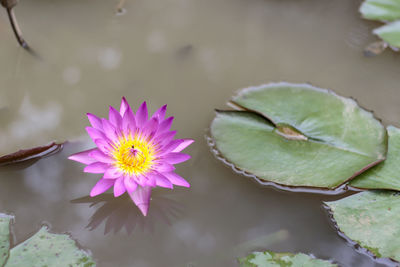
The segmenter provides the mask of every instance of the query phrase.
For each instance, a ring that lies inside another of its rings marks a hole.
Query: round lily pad
[[[382,258],[389,258],[400,262],[400,243],[399,239],[400,227],[400,194],[388,191],[366,191],[335,201],[325,203],[331,211],[334,220],[339,230],[349,238],[357,243],[362,247],[368,250],[377,257]]]
[[[32,236],[23,242],[12,248],[10,248],[10,240],[12,236],[11,226],[11,222],[14,218],[13,216],[1,213],[0,214],[0,267],[42,266],[73,267],[93,267],[96,265],[89,253],[79,248],[74,240],[68,234],[60,234],[50,233],[47,226],[44,226]]]
[[[387,147],[387,134],[385,129],[372,113],[363,109],[352,99],[339,96],[331,91],[305,84],[275,83],[256,87],[243,89],[231,101],[232,106],[236,107],[237,111],[218,111],[211,125],[211,137],[219,157],[236,168],[263,180],[281,185],[290,186],[312,188],[335,189],[350,179],[385,159]]]
[[[4,267],[36,266],[47,266],[70,267],[93,267],[96,265],[91,256],[86,251],[82,250],[77,246],[75,241],[65,234],[59,234],[49,233],[47,227],[44,226],[30,238],[11,249],[9,258]]]
[[[263,252],[256,252],[252,253],[246,257],[239,259],[240,267],[280,267],[284,266],[299,267],[337,267],[338,265],[334,264],[329,261],[317,259],[311,256],[301,253],[296,254],[288,253],[276,253],[269,251]]]

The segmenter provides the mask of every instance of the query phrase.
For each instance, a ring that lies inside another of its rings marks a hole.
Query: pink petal
[[[110,106],[109,109],[109,121],[117,128],[121,128],[122,124],[122,118],[120,114],[114,107]]]
[[[159,128],[159,133],[164,133],[166,131],[170,130],[170,128],[172,124],[174,117],[170,117],[166,119],[160,123]]]
[[[172,165],[165,162],[161,162],[157,164],[155,168],[156,168],[157,171],[162,173],[166,172],[170,172],[176,169],[175,168],[173,165]]]
[[[116,179],[114,185],[114,196],[117,197],[121,196],[126,190],[124,183],[124,176],[119,177],[121,178]],[[110,180],[113,181],[114,181],[114,180]]]
[[[147,173],[145,176],[146,179],[145,186],[156,187],[156,180],[154,176],[149,176]]]
[[[112,180],[100,179],[92,189],[90,193],[90,196],[93,197],[100,194],[105,192],[106,191],[110,188],[111,188],[114,183],[114,180]]]
[[[185,161],[191,158],[191,156],[187,154],[174,152],[172,152],[168,154],[162,157],[162,158],[166,163],[173,164],[177,164]]]
[[[133,192],[137,189],[138,185],[137,184],[134,180],[134,179],[128,176],[125,176],[124,179],[124,183],[125,187],[128,192],[128,193],[132,193]]]
[[[187,147],[195,141],[192,139],[181,139],[179,140],[183,140],[183,142],[179,144],[180,145],[171,151],[173,152],[179,152],[186,148]]]
[[[99,150],[100,149],[103,153],[107,154],[111,152],[113,148],[112,147],[106,140],[102,139],[98,139],[94,140],[95,143]]]
[[[105,135],[112,141],[116,143],[117,141],[118,143],[118,137],[116,129],[108,120],[104,119],[102,119],[102,123]]]
[[[106,179],[116,179],[122,176],[123,176],[123,174],[119,169],[114,167],[109,167],[111,168],[108,168],[104,174],[103,178]]]
[[[125,97],[122,97],[122,99],[120,107],[120,113],[121,117],[123,117],[127,109],[130,108],[130,107]]]
[[[152,176],[152,177],[155,181],[157,186],[168,188],[172,189],[173,187],[172,183],[164,176],[162,174],[154,172],[146,175],[147,177]]]
[[[130,132],[132,134],[134,134],[136,130],[136,125],[135,116],[129,106],[125,113],[122,120],[122,131],[126,134]]]
[[[150,120],[146,122],[143,128],[142,132],[144,137],[149,139],[150,140],[152,139],[156,132],[159,124],[158,121],[159,120],[155,118],[151,118]]]
[[[109,163],[110,164],[114,162],[115,160],[101,151],[96,149],[90,153],[90,156],[97,160],[97,161],[105,163]]]
[[[91,138],[93,141],[97,139],[107,139],[105,135],[102,131],[92,127],[87,127],[85,128],[88,134]]]
[[[183,178],[177,174],[173,172],[168,172],[170,173],[163,173],[163,174],[172,184],[185,187],[190,187],[190,184]]]
[[[134,176],[134,179],[137,184],[143,187],[143,186],[147,186],[146,185],[148,181],[148,180],[145,176],[141,175],[137,175],[139,176]]]
[[[95,148],[93,149],[91,149],[77,153],[74,154],[68,157],[68,159],[76,161],[81,163],[88,164],[86,165],[96,162],[96,160],[89,156],[90,152],[91,152],[97,149]]]
[[[148,118],[148,113],[147,106],[146,102],[143,102],[139,108],[136,113],[136,118],[135,116],[136,122],[136,124],[138,128],[142,128],[146,122]]]
[[[150,202],[151,191],[151,187],[144,187],[138,186],[136,190],[133,192],[129,194],[131,198],[136,205],[140,210],[145,217],[147,215]]]
[[[173,150],[177,148],[180,144],[184,142],[184,140],[182,139],[176,139],[178,140],[173,140],[169,143],[164,146],[165,147],[160,148],[158,152],[156,153],[160,156],[161,156],[168,153],[173,152]]]
[[[104,163],[100,162],[95,162],[90,164],[84,168],[84,172],[89,173],[103,173],[109,168],[109,164]]]
[[[152,118],[155,118],[159,120],[157,121],[163,121],[166,113],[167,105],[165,105],[161,107],[152,115]]]
[[[89,121],[93,127],[99,130],[102,130],[102,126],[101,119],[94,115],[90,113],[87,113],[87,114]]]
[[[158,146],[162,148],[163,147],[170,143],[173,139],[176,133],[176,131],[168,131],[154,138],[158,142]]]

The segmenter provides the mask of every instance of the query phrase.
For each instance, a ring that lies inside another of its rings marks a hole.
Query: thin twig
[[[18,24],[14,13],[12,8],[7,8],[7,11],[11,25],[18,42],[22,47],[26,49],[29,47],[25,40],[23,39],[21,31]]]
[[[10,22],[12,28],[17,40],[21,47],[22,47],[26,50],[31,54],[38,58],[40,57],[36,54],[36,53],[28,44],[24,39],[22,36],[22,33],[18,24],[15,14],[13,10],[13,7],[9,8],[6,8],[7,12]]]

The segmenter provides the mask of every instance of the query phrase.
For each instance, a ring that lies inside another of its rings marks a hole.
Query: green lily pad
[[[387,159],[380,164],[370,169],[354,179],[349,184],[350,186],[358,188],[367,189],[390,189],[400,191],[400,167],[399,163],[400,161],[400,129],[393,126],[387,126],[388,138],[388,148]]]
[[[329,261],[317,259],[308,255],[301,253],[296,254],[288,253],[276,253],[268,251],[263,252],[256,252],[252,253],[246,257],[239,259],[240,267],[295,267],[336,267],[339,265],[334,264]]]
[[[400,19],[400,0],[367,0],[363,2],[360,8],[361,13],[364,18],[372,20],[389,21]]]
[[[95,263],[90,255],[85,251],[79,248],[74,240],[69,235],[63,234],[56,234],[48,232],[48,228],[44,226],[30,238],[14,247],[10,251],[11,227],[10,222],[15,218],[9,215],[0,213],[0,266],[9,267],[34,266],[81,267],[88,267],[95,266]]]
[[[362,247],[373,253],[376,257],[389,258],[400,262],[400,244],[399,240],[400,226],[400,195],[389,191],[366,191],[336,201],[324,203],[331,209],[334,219],[340,231],[352,240],[356,242]]]
[[[5,263],[9,256],[10,242],[10,223],[12,219],[13,221],[13,216],[8,215],[0,213],[0,266],[4,266]]]
[[[354,100],[339,96],[330,91],[303,84],[276,83],[242,90],[230,103],[241,110],[235,111],[218,111],[216,116],[211,125],[211,136],[218,155],[234,167],[263,180],[275,183],[280,185],[315,188],[334,189],[370,167],[385,159],[387,147],[387,134],[385,129],[378,120],[374,119],[373,114],[359,107]]]
[[[6,267],[29,266],[57,266],[62,267],[79,266],[86,267],[95,266],[95,263],[88,253],[78,248],[74,240],[72,240],[67,234],[59,234],[49,233],[47,227],[44,226],[35,234],[27,240],[11,249],[10,256],[5,266]]]
[[[386,42],[393,47],[395,47],[400,48],[400,19],[396,21],[392,22],[373,30],[373,33],[377,35]]]

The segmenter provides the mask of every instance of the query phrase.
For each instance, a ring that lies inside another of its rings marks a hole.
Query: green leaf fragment
[[[4,266],[4,265],[7,260],[9,256],[10,242],[10,223],[13,219],[14,217],[9,215],[0,213],[0,266]]]
[[[242,90],[232,101],[233,105],[242,109],[241,111],[219,111],[211,125],[211,134],[215,145],[221,156],[236,167],[261,179],[283,185],[334,189],[349,179],[385,158],[387,137],[386,131],[379,121],[375,119],[371,113],[359,107],[354,100],[338,96],[330,91],[302,84],[277,83]]]
[[[49,233],[47,227],[43,227],[30,238],[11,249],[10,256],[8,261],[4,267],[35,266],[41,266],[74,267],[88,267],[95,266],[95,263],[90,255],[86,252],[78,248],[74,240],[72,240],[67,234],[57,234]]]
[[[386,42],[390,45],[394,47],[400,48],[400,19],[396,21],[392,22],[373,30],[373,33],[377,35]]]
[[[388,189],[400,191],[400,129],[393,126],[388,126],[387,129],[389,139],[388,140],[388,150],[387,159],[383,162],[376,166],[370,169],[354,179],[348,184],[351,186],[364,189]]]
[[[276,253],[268,251],[263,252],[256,252],[252,253],[246,257],[239,259],[240,267],[302,267],[335,267],[339,266],[328,261],[324,260],[317,259],[302,253],[295,254],[289,253]]]
[[[366,191],[336,201],[324,203],[331,209],[334,219],[340,231],[342,232],[352,240],[356,242],[362,247],[367,249],[372,252],[376,257],[389,258],[400,262],[400,241],[399,237],[400,229],[400,195],[389,191]]]
[[[367,19],[374,20],[387,21],[391,21],[400,19],[400,0],[367,0],[363,2],[360,8],[360,11],[363,17]]]

